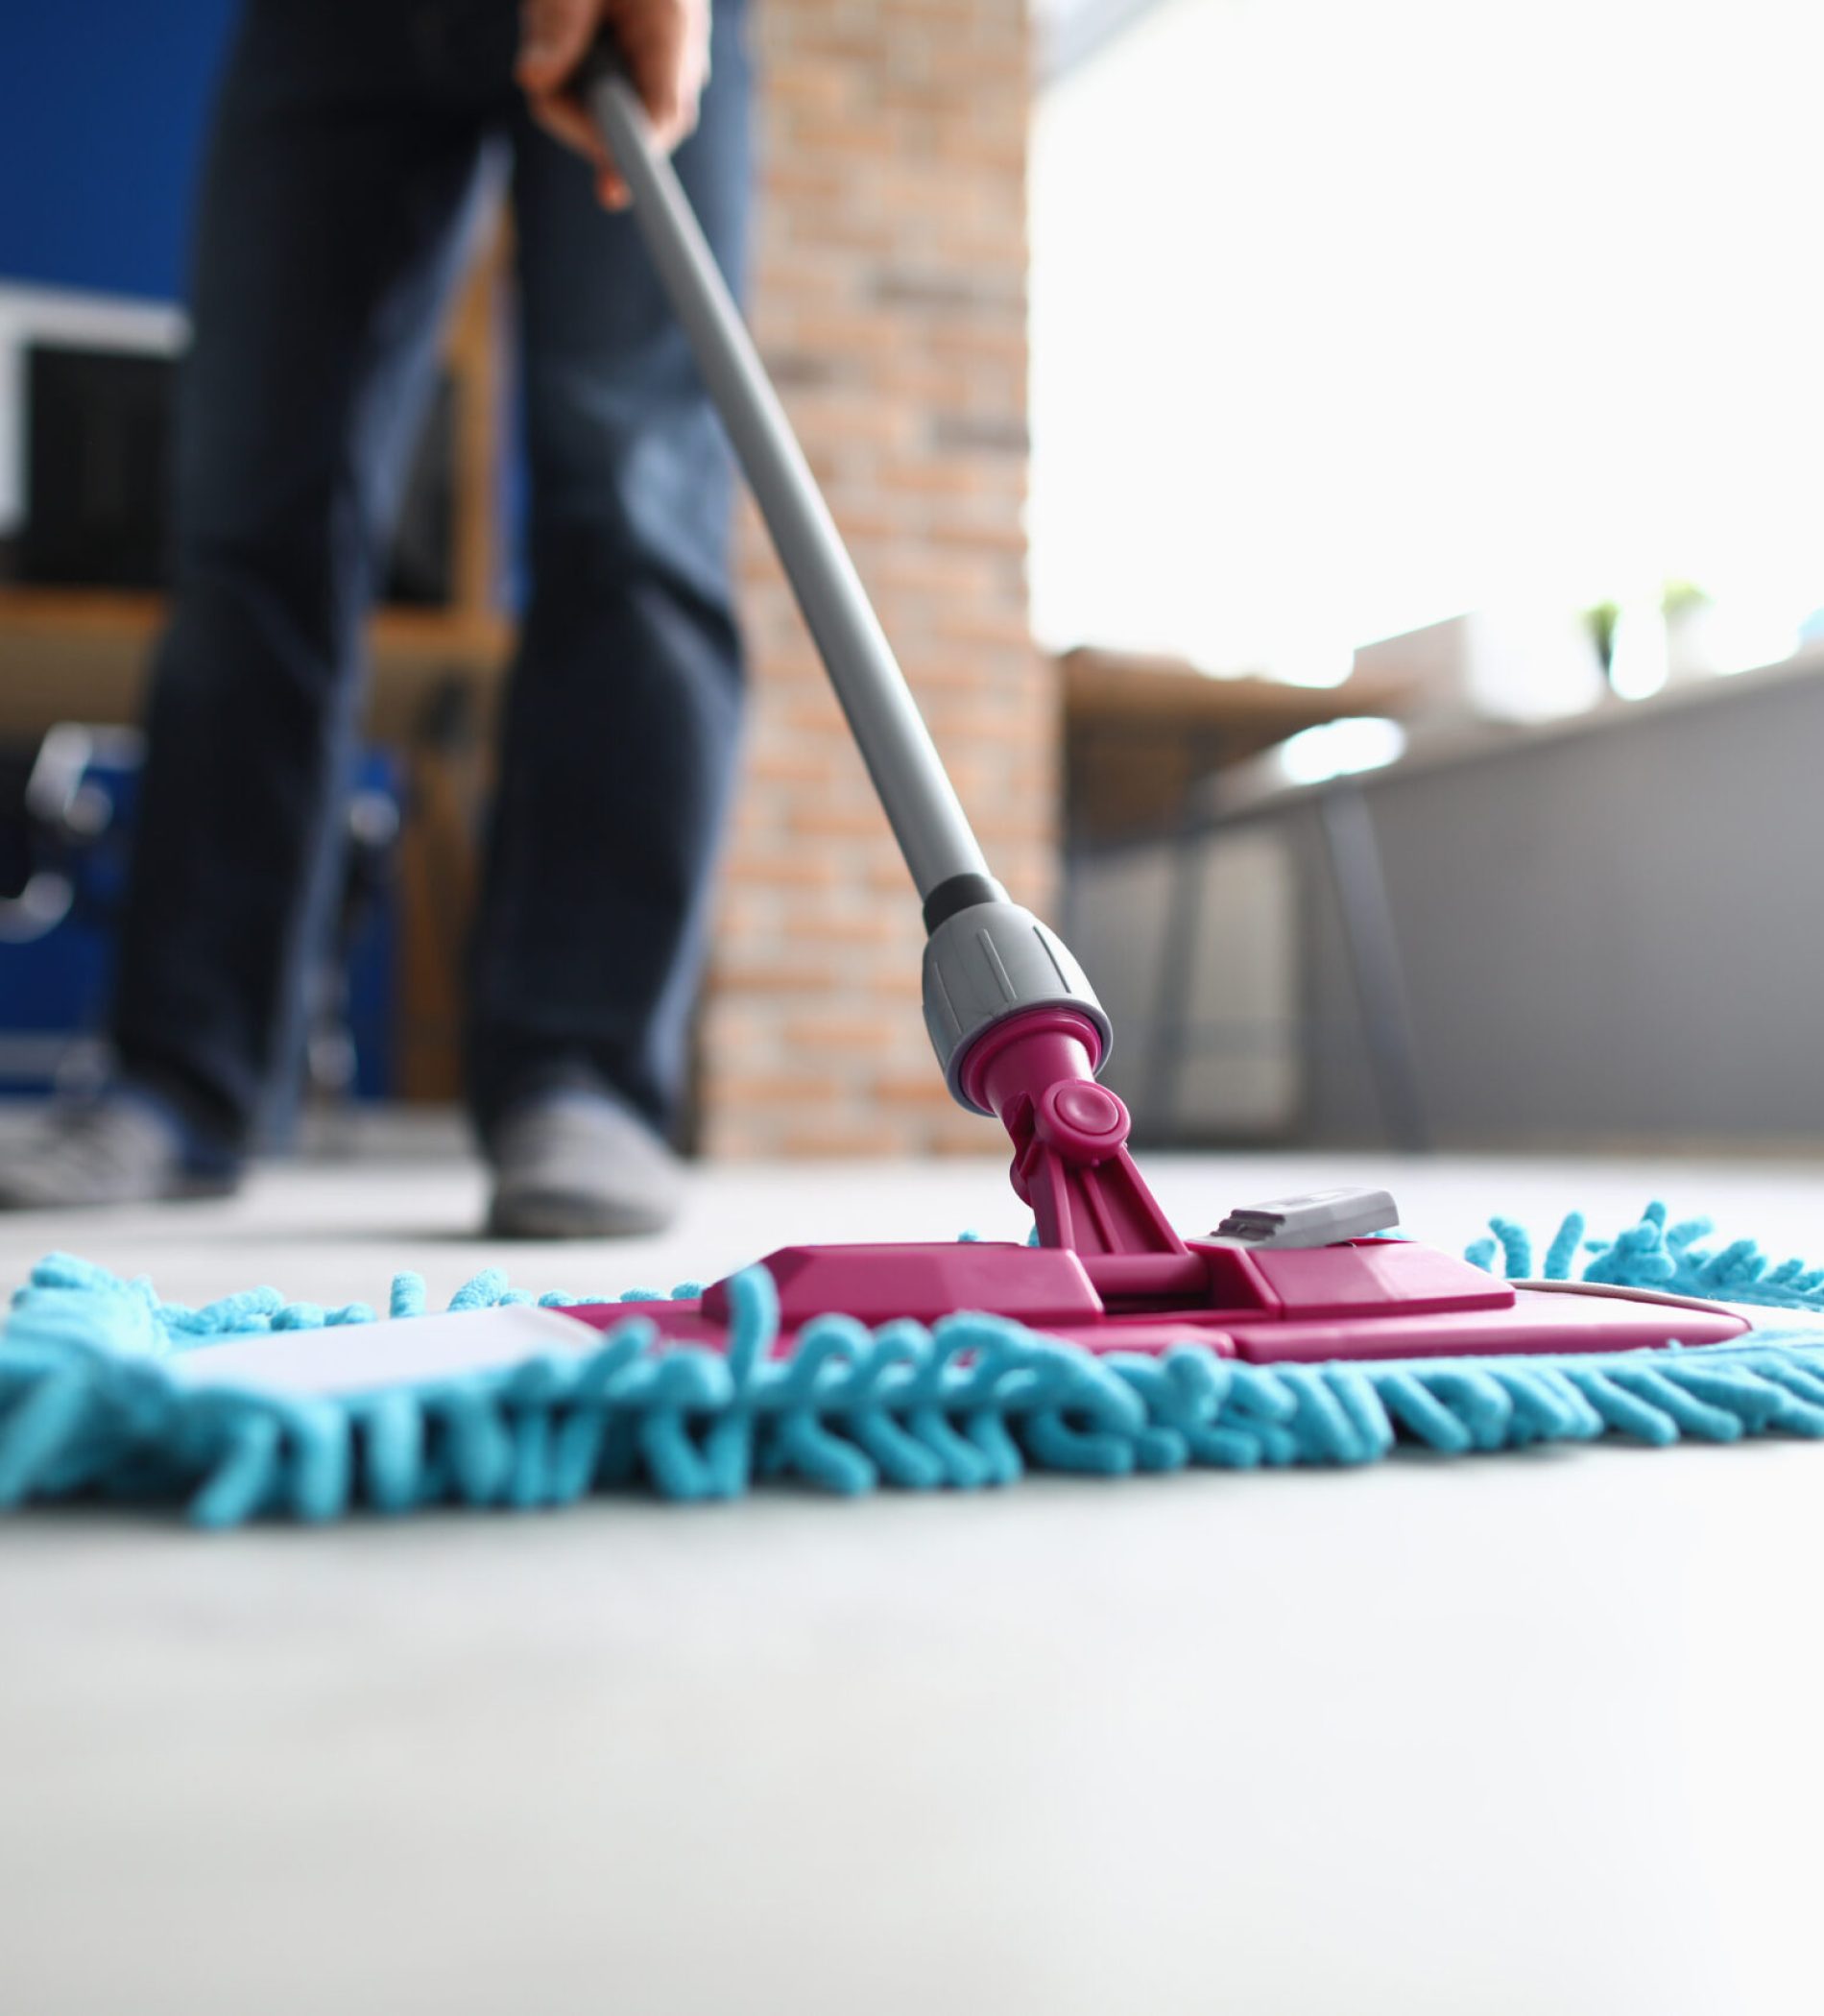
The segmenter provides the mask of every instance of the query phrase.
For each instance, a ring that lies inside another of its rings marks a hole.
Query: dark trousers
[[[470,1098],[483,1128],[515,1097],[548,1085],[599,1085],[663,1128],[678,1095],[714,852],[733,766],[743,684],[726,555],[732,473],[725,442],[629,218],[597,207],[587,168],[530,125],[512,84],[514,0],[251,0],[220,90],[194,235],[194,340],[180,400],[175,609],[154,668],[147,770],[112,1028],[122,1074],[172,1100],[209,1145],[238,1154],[296,1041],[298,995],[332,901],[340,808],[362,685],[362,633],[378,558],[434,373],[437,330],[484,198],[510,172],[519,293],[530,596],[505,706],[497,792],[470,965],[467,1058]],[[740,0],[717,0],[711,86],[677,166],[726,272],[740,280],[748,191],[748,74]]]

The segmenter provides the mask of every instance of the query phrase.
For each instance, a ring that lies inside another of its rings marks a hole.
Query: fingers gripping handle
[[[989,879],[987,864],[867,595],[671,165],[653,146],[644,109],[612,51],[599,45],[580,81],[584,101],[633,196],[633,213],[734,447],[921,898],[960,877]]]

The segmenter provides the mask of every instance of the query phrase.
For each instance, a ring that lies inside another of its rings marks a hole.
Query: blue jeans
[[[296,1042],[298,998],[338,873],[335,840],[362,687],[362,635],[379,554],[434,374],[437,331],[484,199],[510,169],[519,292],[531,590],[504,708],[495,803],[470,962],[466,1052],[469,1097],[483,1129],[513,1100],[552,1084],[597,1086],[663,1129],[679,1094],[714,855],[733,768],[743,684],[727,555],[732,471],[725,441],[629,218],[599,209],[585,166],[531,126],[513,84],[514,0],[250,0],[220,91],[194,232],[194,344],[179,408],[175,607],[154,666],[147,771],[112,1019],[120,1072],[173,1103],[208,1147],[238,1155]],[[677,166],[726,272],[740,281],[747,216],[749,85],[741,0],[717,0],[711,85]]]

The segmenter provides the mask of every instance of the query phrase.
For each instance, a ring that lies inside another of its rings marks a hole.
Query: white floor
[[[24,1516],[0,1532],[0,2007],[10,2016],[313,2011],[731,2016],[1019,2012],[1689,2016],[1815,2010],[1813,1915],[1824,1787],[1813,1708],[1824,1674],[1815,1561],[1824,1448],[1764,1446],[1387,1463],[1369,1473],[1026,1485],[996,1497],[832,1502],[781,1493],[709,1511],[604,1502],[557,1517],[448,1517],[203,1539],[164,1523],[70,1511]],[[0,1218],[0,1286],[64,1245],[193,1300],[262,1280],[318,1300],[378,1299],[395,1265],[416,1266],[444,1295],[479,1264],[505,1262],[527,1286],[670,1285],[799,1237],[1016,1233],[1023,1224],[994,1164],[708,1171],[678,1234],[641,1249],[496,1249],[468,1241],[481,1188],[447,1139],[418,1137],[351,1163],[274,1171],[235,1203],[79,1222]],[[1824,1170],[1257,1160],[1157,1161],[1157,1186],[1187,1228],[1322,1176],[1392,1182],[1415,1234],[1457,1246],[1497,1208],[1548,1229],[1571,1203],[1606,1230],[1659,1191],[1794,1252],[1824,1253]]]

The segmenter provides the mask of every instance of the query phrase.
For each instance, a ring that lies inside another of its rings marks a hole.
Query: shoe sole
[[[486,1227],[486,1236],[502,1239],[551,1240],[649,1236],[666,1230],[675,1215],[669,1209],[626,1205],[566,1192],[528,1192],[492,1202]]]
[[[21,1191],[0,1188],[0,1213],[46,1213],[95,1211],[121,1211],[165,1205],[217,1200],[236,1194],[241,1185],[231,1178],[182,1177],[153,1192],[125,1197],[42,1198]]]

